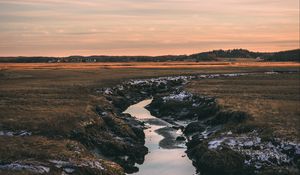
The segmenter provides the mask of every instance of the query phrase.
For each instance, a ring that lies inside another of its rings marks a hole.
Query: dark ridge
[[[155,62],[178,61],[216,61],[220,58],[241,58],[258,59],[261,61],[300,61],[300,49],[291,50],[287,51],[275,52],[255,52],[244,49],[235,49],[231,50],[215,50],[207,52],[198,53],[190,55],[174,55],[152,56],[106,56],[102,55],[86,56],[80,56],[58,57],[45,57],[41,56],[25,57],[20,56],[18,57],[0,57],[0,62],[5,63],[55,63],[64,62],[68,63],[69,62],[73,63],[73,62],[77,63],[84,62],[150,62],[148,61]]]
[[[296,50],[283,51],[269,54],[265,59],[267,61],[298,61],[299,63],[300,59],[300,49],[294,49]]]

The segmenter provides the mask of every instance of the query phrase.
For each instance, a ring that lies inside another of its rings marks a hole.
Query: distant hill
[[[244,49],[235,49],[231,50],[217,50],[189,55],[177,55],[151,56],[91,56],[80,56],[58,57],[0,57],[0,62],[5,63],[3,62],[9,63],[7,62],[16,63],[40,63],[63,62],[142,62],[151,61],[155,62],[174,61],[216,61],[220,58],[245,58],[254,59],[259,58],[266,61],[300,61],[300,49],[278,52],[267,53],[265,52],[254,52]]]
[[[191,57],[199,61],[204,60],[217,60],[217,58],[255,58],[260,57],[266,53],[252,52],[251,51],[244,49],[234,49],[232,50],[216,50],[208,52],[204,52],[191,55],[188,57]]]
[[[253,52],[248,50],[242,49],[236,49],[232,50],[217,50],[195,54],[188,56],[200,61],[204,61],[217,60],[217,58],[259,58],[266,61],[300,61],[300,49],[290,50],[289,51],[273,52],[269,53],[265,52]]]
[[[272,53],[267,54],[264,58],[266,61],[298,61],[299,63],[300,59],[300,49],[296,49],[294,50],[284,51]]]

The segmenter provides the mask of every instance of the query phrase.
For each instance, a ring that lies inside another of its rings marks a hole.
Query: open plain
[[[293,62],[243,62],[239,63],[221,62],[186,62],[170,63],[166,62],[156,63],[47,63],[43,64],[29,63],[5,63],[0,65],[0,174],[21,174],[44,173],[56,174],[77,172],[79,174],[124,174],[124,169],[127,173],[136,171],[131,165],[135,162],[144,162],[137,156],[133,156],[128,160],[123,160],[122,155],[135,150],[141,153],[140,157],[144,157],[147,152],[143,146],[143,137],[139,130],[132,126],[134,122],[124,118],[120,112],[130,104],[120,104],[123,100],[113,97],[108,97],[102,94],[104,88],[112,88],[127,81],[172,76],[184,76],[235,73],[254,73],[271,72],[270,74],[258,75],[247,75],[239,77],[193,80],[185,85],[185,89],[193,94],[198,94],[215,98],[220,106],[225,109],[242,111],[254,117],[242,125],[253,126],[261,129],[267,137],[277,136],[286,140],[299,141],[299,90],[300,86],[299,71],[299,63]],[[287,74],[271,74],[275,72],[292,72]],[[101,115],[109,115],[109,117],[101,117]],[[139,145],[133,147],[128,145]],[[121,141],[115,138],[122,138]],[[124,142],[125,137],[128,141]],[[116,99],[120,100],[115,103]]]

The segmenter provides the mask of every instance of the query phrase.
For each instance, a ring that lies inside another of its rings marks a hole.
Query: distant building
[[[257,56],[256,61],[262,61],[264,60],[260,57],[258,57]]]

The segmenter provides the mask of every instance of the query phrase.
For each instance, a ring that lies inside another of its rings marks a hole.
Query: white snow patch
[[[35,173],[41,174],[45,173],[49,173],[50,169],[51,168],[39,165],[35,165],[16,163],[18,162],[15,163],[0,165],[0,170],[3,169],[1,170],[6,170],[23,171],[29,171]]]
[[[219,147],[222,143],[224,141],[223,137],[222,139],[217,139],[213,140],[208,143],[208,148],[211,149],[215,149]]]
[[[71,161],[73,160],[68,161],[56,160],[49,160],[49,162],[54,163],[57,168],[62,168],[79,167],[88,167],[93,169],[97,169],[104,170],[103,166],[102,165],[99,161],[91,161],[75,162]]]
[[[164,101],[174,100],[178,101],[182,101],[188,98],[192,97],[192,94],[191,94],[187,92],[183,91],[178,94],[172,94],[168,96],[164,97],[163,98]]]
[[[9,131],[0,131],[0,136],[31,136],[32,134],[32,132],[24,131],[26,130],[22,130],[20,131],[15,131],[17,132]]]
[[[109,95],[113,94],[112,90],[110,89],[112,88],[107,88],[104,90],[104,94]]]
[[[128,82],[127,83],[127,84],[132,85],[143,85],[141,84],[150,85],[156,84],[158,85],[163,84],[167,84],[169,80],[170,81],[176,81],[181,80],[185,81],[183,83],[192,78],[194,78],[194,76],[176,76],[174,77],[163,77],[155,78],[140,80],[132,80]]]
[[[272,71],[270,72],[265,72],[265,74],[269,75],[276,74],[280,74],[277,72]]]
[[[65,170],[63,171],[69,174],[73,173],[75,170],[76,169],[70,168],[66,168],[62,169]]]
[[[292,157],[290,157],[282,151],[285,149],[295,148],[296,152],[298,144],[291,142],[287,142],[281,141],[277,139],[279,145],[275,145],[271,142],[262,142],[260,137],[258,137],[258,133],[255,131],[248,134],[243,134],[237,135],[225,133],[221,135],[221,137],[211,140],[208,144],[208,149],[222,149],[222,145],[226,145],[233,150],[237,151],[244,155],[247,155],[250,159],[246,160],[244,164],[250,165],[254,165],[258,170],[263,166],[277,165],[281,165],[286,163],[290,163],[292,161]]]
[[[13,132],[9,131],[0,131],[0,136],[12,136],[15,134]]]
[[[55,164],[55,167],[60,168],[67,166],[70,166],[71,164],[71,163],[67,161],[55,160],[50,160],[48,161]]]

